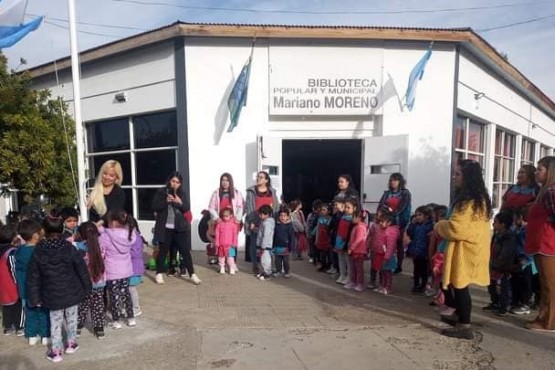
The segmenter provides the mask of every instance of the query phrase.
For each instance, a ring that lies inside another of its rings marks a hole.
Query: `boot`
[[[453,338],[470,340],[474,339],[474,337],[470,324],[458,324],[453,328],[449,329],[445,329],[441,331],[441,334],[445,336]]]

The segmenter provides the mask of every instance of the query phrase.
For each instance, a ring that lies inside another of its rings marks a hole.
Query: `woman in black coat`
[[[191,228],[190,220],[187,219],[185,215],[190,213],[190,206],[186,200],[182,188],[182,177],[180,173],[176,171],[170,174],[165,187],[157,191],[153,200],[152,209],[156,216],[154,235],[158,241],[159,249],[156,261],[156,275],[155,279],[157,284],[164,284],[163,275],[166,269],[165,261],[172,244],[174,244],[182,257],[181,276],[186,276],[186,270],[194,284],[198,285],[202,282],[195,273],[191,253],[191,246],[190,242]]]

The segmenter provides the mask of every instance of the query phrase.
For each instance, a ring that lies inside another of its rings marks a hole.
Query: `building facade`
[[[169,172],[178,168],[184,175],[196,224],[223,172],[233,174],[236,188],[242,190],[254,184],[254,173],[265,169],[285,201],[300,197],[307,205],[315,198],[331,200],[338,174],[350,173],[366,207],[373,210],[385,188],[390,172],[402,172],[407,179],[414,206],[432,202],[449,204],[453,163],[460,158],[476,159],[483,165],[486,182],[497,208],[504,192],[515,180],[519,166],[553,153],[555,145],[555,104],[477,35],[469,29],[441,30],[386,28],[176,24],[99,47],[81,54],[81,80],[82,109],[86,132],[86,156],[91,180],[104,160],[117,159],[122,163],[129,210],[139,219],[143,232],[148,236],[154,220],[150,205],[155,190],[163,185]],[[72,103],[71,63],[68,58],[31,69],[35,89],[46,89]],[[252,57],[247,104],[243,107],[238,126],[229,133],[228,95],[252,51]],[[414,108],[410,111],[403,105],[409,74],[430,46],[433,50],[422,79],[418,83]],[[203,247],[193,231],[193,247],[198,249]]]

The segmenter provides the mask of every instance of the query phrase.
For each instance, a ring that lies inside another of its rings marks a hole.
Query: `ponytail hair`
[[[105,270],[103,258],[98,240],[99,234],[97,227],[93,222],[88,221],[82,223],[78,228],[77,232],[81,240],[86,242],[87,244],[89,258],[88,269],[92,281],[99,281]]]
[[[110,210],[106,215],[108,226],[113,222],[115,222],[121,226],[118,227],[127,228],[129,232],[128,235],[128,240],[131,241],[132,239],[133,232],[135,228],[134,220],[126,211],[122,210]]]

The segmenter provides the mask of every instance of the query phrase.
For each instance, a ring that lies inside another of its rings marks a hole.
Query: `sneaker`
[[[494,311],[499,309],[498,305],[494,303],[491,303],[486,306],[482,308],[483,310],[490,311]]]
[[[387,295],[391,293],[390,290],[389,290],[386,288],[382,288],[381,294],[382,293],[383,295]]]
[[[58,363],[62,361],[63,359],[61,352],[61,350],[51,349],[51,350],[47,352],[46,356],[47,360],[48,360],[54,363]]]
[[[159,273],[155,275],[155,280],[156,284],[160,285],[164,284],[163,274]]]
[[[219,274],[225,274],[225,267],[220,267],[219,272]]]
[[[11,335],[15,333],[15,329],[11,328],[5,328],[3,329],[3,333],[6,337],[7,336]]]
[[[367,288],[369,289],[374,290],[377,288],[378,288],[375,282],[369,282],[371,283],[367,284]]]
[[[24,329],[17,329],[16,331],[16,335],[17,337],[21,337],[24,336]]]
[[[47,337],[42,337],[41,340],[41,345],[44,346],[48,346],[49,342],[49,338]]]
[[[65,349],[65,353],[68,354],[72,354],[78,351],[79,347],[79,346],[76,341],[70,341],[66,347]]]
[[[378,287],[373,290],[373,291],[377,293],[383,294],[384,288],[382,287]]]
[[[142,316],[142,310],[139,308],[135,309],[134,310],[133,312],[134,312],[133,316],[136,317],[140,316],[141,314]]]
[[[274,278],[277,278],[281,276],[281,273],[274,272],[270,275]]]
[[[292,276],[288,273],[286,273],[282,276],[285,278],[289,278]]]
[[[236,269],[232,269],[234,268],[230,269],[229,275],[230,274],[231,275],[235,275],[236,273]]]
[[[201,281],[196,274],[192,274],[190,278],[193,283],[193,284],[198,285],[202,284],[201,283]]]
[[[180,276],[184,278],[188,276],[188,273],[186,269],[185,268],[181,268],[180,271]]]
[[[431,287],[427,287],[424,293],[426,297],[430,298],[436,296],[438,292],[437,289]]]
[[[167,276],[171,277],[175,277],[179,275],[178,274],[175,268],[174,269],[173,267],[169,269],[167,273]]]
[[[30,337],[28,338],[28,342],[30,346],[33,346],[38,344],[40,340],[40,337],[36,336],[34,337]]]
[[[266,280],[270,278],[270,275],[268,275],[264,273],[263,273],[259,275],[258,274],[258,279],[262,281]]]
[[[357,285],[351,282],[348,282],[348,283],[344,285],[344,289],[354,289],[356,286]]]
[[[355,291],[360,292],[365,290],[365,289],[364,285],[356,285],[354,289]]]
[[[496,315],[502,317],[507,315],[508,313],[507,309],[503,309],[505,308],[501,309],[500,309],[495,312]]]
[[[350,283],[351,283],[350,279],[348,276],[344,278],[340,283],[340,284],[345,285],[349,284]]]
[[[122,324],[118,321],[115,321],[110,324],[111,329],[118,330],[122,328]]]
[[[329,268],[329,269],[325,271],[327,274],[332,274],[336,273],[336,270],[332,267]]]
[[[135,318],[129,318],[127,321],[127,326],[130,327],[135,327],[137,325],[136,320]]]
[[[94,330],[94,334],[96,337],[96,338],[100,340],[105,339],[105,333],[103,327],[95,327]]]
[[[518,315],[529,314],[531,313],[530,309],[527,305],[523,305],[514,308],[510,310],[510,313]]]
[[[456,309],[451,307],[446,307],[446,308],[440,311],[439,314],[442,316],[451,316],[455,313]]]

